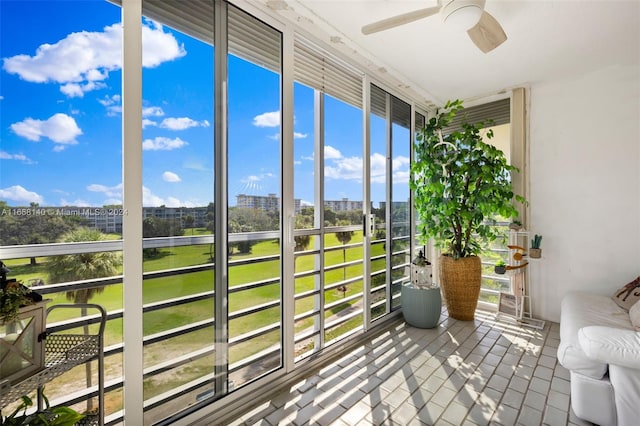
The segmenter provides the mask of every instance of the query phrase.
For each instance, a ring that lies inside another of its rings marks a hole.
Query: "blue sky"
[[[35,202],[43,206],[120,204],[122,200],[121,83],[121,33],[119,8],[101,0],[36,2],[0,0],[0,56],[2,63],[0,74],[0,199],[15,207]],[[143,31],[143,169],[144,206],[201,206],[213,201],[213,47],[167,27],[145,19]],[[230,204],[235,205],[235,195],[242,193],[255,195],[280,194],[279,151],[280,77],[272,72],[231,56],[229,66],[229,181]],[[325,198],[362,200],[362,112],[335,99],[327,99],[325,138]],[[295,84],[295,184],[295,197],[309,203],[314,199],[313,168],[313,90]],[[373,200],[383,200],[384,153],[372,152]],[[394,159],[394,173],[399,182],[406,181],[408,174],[408,149]],[[384,129],[373,120],[372,131],[384,133]]]

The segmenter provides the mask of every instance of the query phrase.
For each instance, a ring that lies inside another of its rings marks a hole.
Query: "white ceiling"
[[[361,63],[376,70],[384,67],[384,73],[398,82],[398,88],[415,91],[429,104],[441,105],[448,99],[460,99],[467,100],[492,95],[514,87],[570,78],[607,67],[640,63],[640,0],[486,0],[485,10],[496,18],[508,36],[508,40],[491,52],[484,54],[471,41],[465,31],[454,31],[444,25],[439,14],[396,28],[366,36],[361,33],[361,26],[375,21],[413,10],[437,5],[437,0],[288,0],[284,1],[262,0],[271,11],[295,22],[309,32]]]

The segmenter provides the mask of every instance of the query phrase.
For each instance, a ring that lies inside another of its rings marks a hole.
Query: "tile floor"
[[[477,311],[475,322],[464,322],[448,319],[444,310],[438,328],[421,330],[401,323],[290,388],[289,392],[278,395],[235,420],[232,425],[503,425],[589,425],[575,417],[570,410],[570,387],[568,371],[557,363],[556,352],[559,342],[559,324],[547,322],[543,330],[520,326],[512,320],[487,312]]]

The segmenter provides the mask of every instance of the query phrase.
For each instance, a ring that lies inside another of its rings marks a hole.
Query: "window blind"
[[[212,45],[214,41],[214,0],[191,0],[187,2],[183,0],[144,0],[142,5],[143,9],[142,11],[143,15],[153,20]]]
[[[448,134],[454,131],[461,131],[463,123],[473,124],[491,119],[495,125],[505,124],[510,122],[510,98],[496,101],[463,109],[458,112],[449,126],[443,129],[443,134]]]
[[[416,130],[421,129],[423,128],[426,123],[426,119],[424,115],[418,112],[416,112],[415,115],[415,126]]]
[[[392,122],[405,128],[410,129],[411,127],[411,106],[407,103],[396,97],[391,94],[392,104]]]
[[[232,5],[228,5],[228,48],[230,53],[236,56],[277,73],[281,73],[281,33],[268,25],[238,8]]]
[[[231,54],[275,72],[280,72],[281,54],[281,36],[280,32],[238,8],[232,5],[228,5],[228,47]],[[143,0],[143,14],[147,17],[206,43],[212,45],[214,44],[214,0]]]
[[[311,87],[358,108],[362,108],[362,75],[350,69],[301,38],[297,36],[294,42],[294,77],[296,81]]]
[[[370,100],[371,104],[370,108],[372,113],[386,119],[386,103],[387,95],[391,96],[391,112],[392,122],[406,128],[411,128],[411,105],[394,96],[389,94],[384,90],[373,84],[372,83],[370,93]]]

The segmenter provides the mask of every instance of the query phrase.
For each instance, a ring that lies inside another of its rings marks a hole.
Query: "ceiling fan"
[[[362,33],[366,35],[389,29],[431,16],[440,12],[445,23],[467,31],[468,35],[480,50],[486,53],[496,48],[508,38],[501,26],[494,17],[484,10],[485,0],[438,0],[438,6],[421,9],[399,15],[372,23],[362,27]]]

